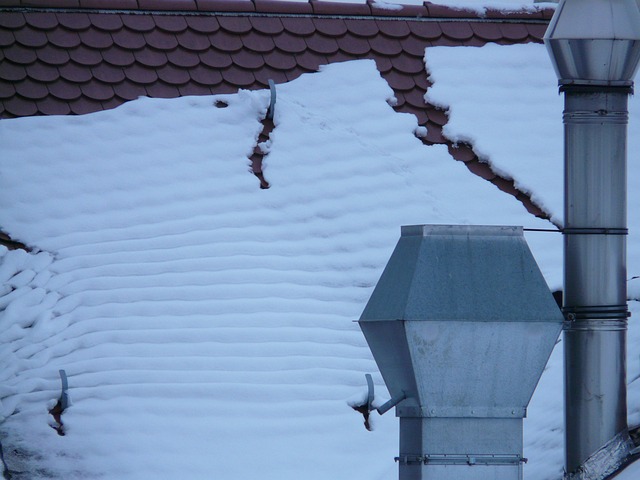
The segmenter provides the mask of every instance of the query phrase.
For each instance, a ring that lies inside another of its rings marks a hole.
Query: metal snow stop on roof
[[[359,321],[360,325],[391,395],[400,424],[399,480],[447,480],[522,479],[522,420],[526,414],[526,408],[561,330],[563,318],[525,241],[521,227],[423,225],[402,227],[402,235]]]

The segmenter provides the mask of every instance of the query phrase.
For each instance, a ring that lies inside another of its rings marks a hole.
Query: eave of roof
[[[426,3],[389,10],[374,3],[294,2],[259,0],[0,0],[0,119],[38,115],[83,114],[112,108],[140,96],[174,98],[179,96],[233,93],[241,89],[265,89],[271,79],[277,84],[287,82],[328,63],[373,58],[382,76],[394,91],[396,99],[394,110],[415,115],[419,125],[428,128],[424,144],[446,144],[453,157],[464,162],[470,170],[521,200],[533,214],[545,216],[510,180],[498,176],[474,153],[471,145],[454,144],[442,134],[442,126],[448,121],[446,112],[425,102],[424,95],[429,85],[424,63],[425,48],[436,46],[480,46],[490,42],[502,44],[540,42],[554,10],[540,9],[505,12],[490,10],[484,14]],[[252,158],[254,173],[261,174],[261,154],[257,151]],[[265,124],[267,134],[272,125]]]

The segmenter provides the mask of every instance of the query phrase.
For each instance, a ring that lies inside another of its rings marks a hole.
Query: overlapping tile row
[[[0,119],[34,115],[81,114],[112,108],[140,96],[171,98],[180,96],[235,92],[239,89],[264,89],[271,78],[276,84],[290,81],[325,64],[358,59],[374,59],[382,75],[393,89],[397,100],[395,110],[414,114],[428,132],[425,143],[452,143],[442,136],[442,126],[447,120],[446,113],[424,103],[424,95],[429,85],[423,60],[425,48],[432,46],[479,46],[489,42],[505,44],[540,41],[546,27],[544,21],[511,21],[471,18],[414,18],[374,15],[338,16],[327,14],[312,15],[253,13],[197,13],[94,11],[32,10],[0,9]],[[454,156],[485,177],[496,178],[490,169],[459,147]],[[369,4],[341,4],[353,9],[372,8]],[[263,4],[265,12],[274,2],[246,2],[254,6]],[[327,8],[328,3],[312,2],[315,9]],[[290,3],[292,9],[306,8],[307,4]],[[505,190],[513,190],[513,185],[498,185]]]

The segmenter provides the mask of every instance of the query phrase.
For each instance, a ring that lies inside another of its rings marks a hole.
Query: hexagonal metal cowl
[[[392,397],[407,396],[397,407],[397,415],[416,417],[469,417],[520,418],[525,416],[526,408],[562,328],[563,318],[525,241],[521,227],[423,225],[402,227],[402,235],[360,319],[359,323]]]
[[[631,85],[637,69],[640,58],[640,10],[636,0],[561,0],[546,32],[544,39],[557,75],[561,84],[624,86]]]

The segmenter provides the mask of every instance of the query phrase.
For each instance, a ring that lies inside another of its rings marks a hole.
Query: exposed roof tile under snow
[[[493,182],[498,187],[517,196],[533,214],[545,216],[526,196],[516,190],[511,181],[499,177],[475,155],[469,145],[454,145],[442,135],[442,126],[448,121],[445,112],[425,102],[423,97],[429,85],[423,61],[425,48],[432,46],[479,46],[489,42],[504,44],[540,42],[553,10],[513,12],[489,11],[481,17],[477,13],[429,4],[389,10],[372,3],[355,4],[314,1],[306,3],[263,0],[136,0],[0,0],[0,119],[35,115],[82,114],[112,108],[140,96],[170,98],[187,95],[203,95],[235,92],[239,89],[265,89],[271,79],[277,84],[293,80],[326,64],[357,59],[373,59],[397,98],[396,111],[414,114],[428,132],[423,141],[428,144],[447,144],[453,157],[466,163],[470,170]],[[253,160],[255,173],[260,173],[259,152]]]

